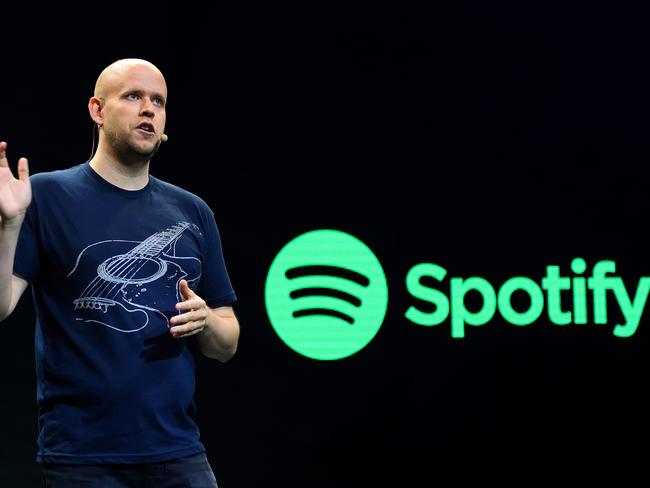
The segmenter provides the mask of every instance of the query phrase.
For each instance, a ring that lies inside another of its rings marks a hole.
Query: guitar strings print
[[[193,225],[186,222],[179,222],[162,231],[155,233],[140,243],[123,240],[111,240],[98,242],[84,248],[79,255],[75,266],[68,276],[72,275],[78,268],[88,250],[93,247],[93,254],[101,253],[104,247],[108,247],[110,252],[97,268],[95,276],[77,299],[73,302],[77,320],[100,324],[120,332],[129,333],[141,330],[149,324],[152,317],[163,319],[168,323],[169,318],[177,312],[173,308],[178,299],[178,282],[184,278],[190,283],[195,282],[200,275],[189,277],[186,271],[188,260],[195,260],[200,270],[200,262],[197,258],[176,256],[176,243],[186,229]],[[116,248],[129,246],[126,252],[115,254]]]
[[[125,255],[114,256],[103,262],[98,268],[98,275],[84,291],[82,297],[95,293],[94,286],[102,286],[102,279],[106,282],[103,286],[108,286],[113,283],[111,291],[101,290],[96,295],[101,295],[105,292],[109,294],[119,285],[151,282],[164,275],[167,269],[166,261],[157,261],[146,256],[153,250],[153,256],[157,255],[166,247],[167,243],[181,233],[190,224],[185,224],[175,232],[166,230],[151,236]],[[158,271],[151,275],[140,278],[135,278],[136,274],[147,264],[160,265]],[[131,275],[127,276],[131,268]],[[80,297],[75,303],[81,300]],[[167,234],[171,234],[168,239]],[[120,276],[123,271],[124,275]]]

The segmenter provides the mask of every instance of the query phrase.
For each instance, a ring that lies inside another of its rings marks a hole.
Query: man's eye
[[[159,106],[164,107],[165,104],[163,99],[159,98],[154,98],[154,103]]]
[[[139,96],[137,94],[133,93],[130,93],[126,95],[126,98],[129,100],[135,100],[139,99]]]

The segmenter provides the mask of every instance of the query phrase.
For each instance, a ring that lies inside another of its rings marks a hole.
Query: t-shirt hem
[[[205,448],[203,444],[199,444],[191,447],[154,454],[102,454],[74,455],[50,452],[45,453],[37,452],[36,463],[77,464],[81,465],[94,464],[136,464],[169,461],[175,459],[205,452]]]

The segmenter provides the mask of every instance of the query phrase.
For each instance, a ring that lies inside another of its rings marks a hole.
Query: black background
[[[612,335],[617,307],[611,300],[609,324],[554,326],[544,317],[528,327],[514,327],[496,316],[488,325],[468,328],[465,339],[451,339],[449,321],[435,327],[418,327],[403,318],[407,307],[418,303],[404,290],[405,273],[416,263],[431,262],[444,266],[452,277],[483,276],[496,286],[514,275],[542,279],[547,265],[559,265],[566,276],[573,257],[585,258],[589,271],[598,260],[613,259],[631,294],[650,268],[646,255],[649,81],[647,12],[620,3],[458,2],[424,11],[392,6],[225,7],[208,10],[185,3],[176,6],[108,4],[75,10],[59,4],[42,7],[20,5],[2,17],[0,68],[0,140],[7,140],[10,164],[27,155],[32,173],[71,166],[89,158],[93,130],[86,106],[99,71],[119,57],[148,58],[166,74],[169,90],[167,134],[171,137],[152,161],[151,173],[199,194],[215,211],[231,279],[240,299],[236,307],[242,328],[239,352],[225,365],[197,356],[197,405],[204,443],[221,487],[428,486],[479,481],[512,484],[609,481],[624,487],[641,471],[647,439],[647,312],[633,337],[622,339]],[[391,291],[386,321],[368,347],[344,360],[317,362],[294,353],[275,335],[264,310],[264,283],[270,263],[285,243],[304,232],[324,227],[347,231],[365,242],[382,262]],[[13,315],[1,325],[0,486],[41,486],[37,464],[33,310],[27,292]]]

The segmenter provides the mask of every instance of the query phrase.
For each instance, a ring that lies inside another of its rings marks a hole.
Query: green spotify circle
[[[298,353],[313,359],[324,360],[336,360],[352,355],[366,346],[375,336],[382,324],[387,310],[388,290],[384,272],[376,256],[363,242],[349,234],[340,231],[323,229],[307,232],[295,238],[283,247],[271,264],[265,286],[265,304],[272,327],[285,344]]]

